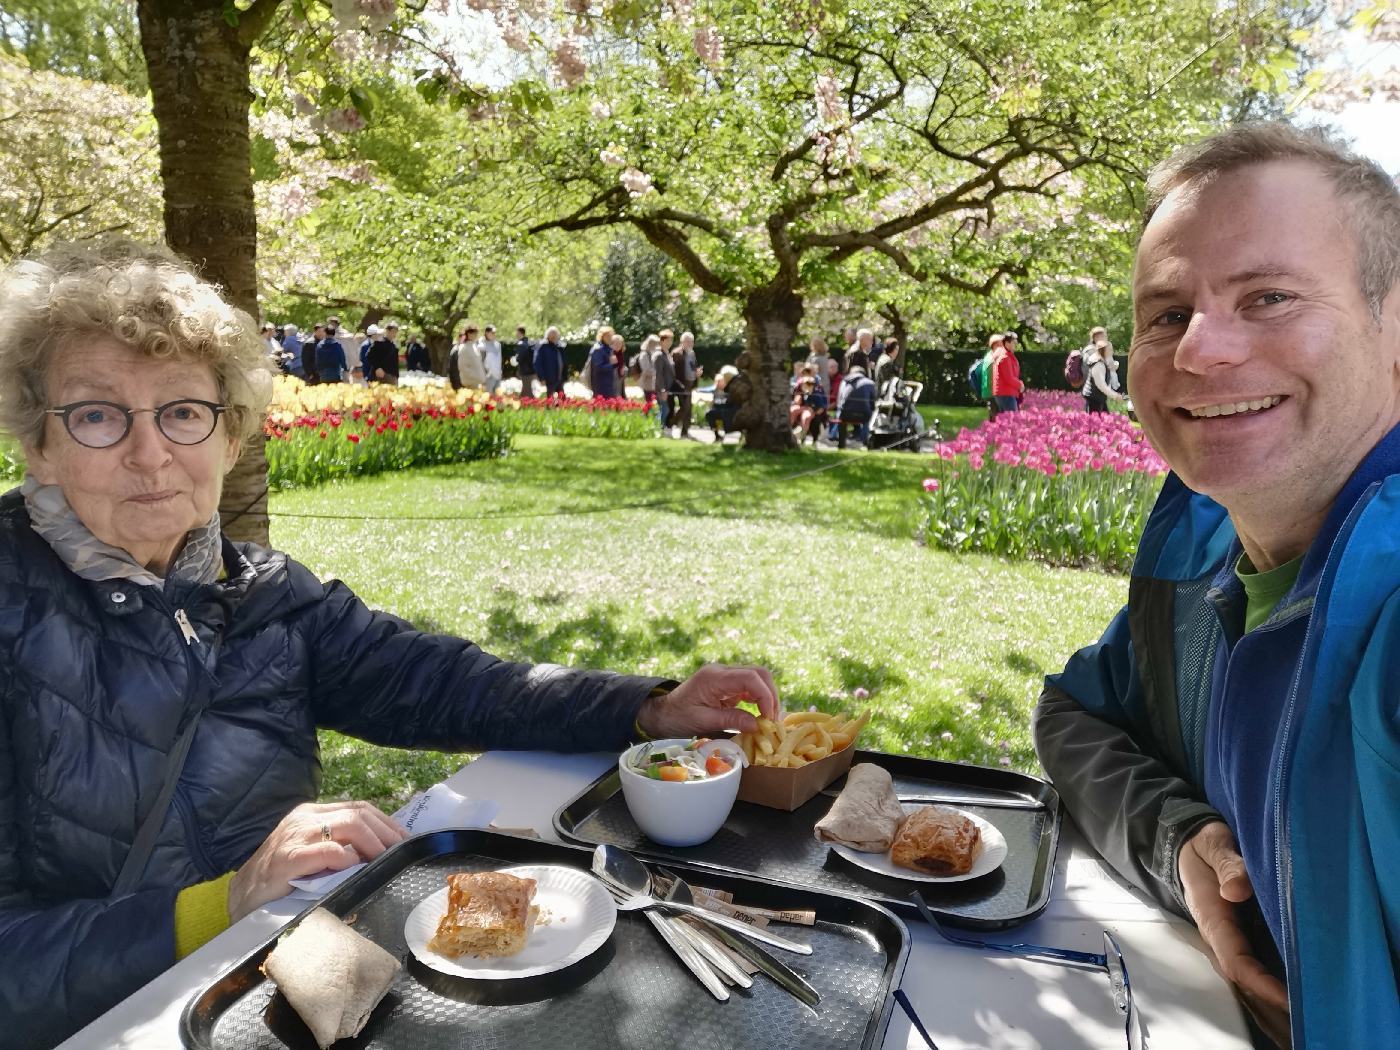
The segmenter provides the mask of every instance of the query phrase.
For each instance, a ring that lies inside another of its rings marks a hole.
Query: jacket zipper
[[[174,613],[174,619],[187,646],[197,644],[199,640],[197,634],[188,618],[186,611],[182,608],[177,608]]]
[[[1317,615],[1310,615],[1298,664],[1285,709],[1278,768],[1274,783],[1273,802],[1275,829],[1275,852],[1277,888],[1284,913],[1281,931],[1284,939],[1283,952],[1287,975],[1299,974],[1295,940],[1291,932],[1296,920],[1291,888],[1291,865],[1288,844],[1289,826],[1284,813],[1284,788],[1293,755],[1293,724],[1297,698],[1305,665],[1307,664],[1317,619]],[[1353,530],[1350,525],[1371,500],[1364,496],[1353,507],[1342,528],[1336,535],[1330,547],[1316,594],[1321,594],[1323,583],[1330,582],[1330,575],[1334,574],[1333,558],[1344,536],[1349,537]],[[1304,1030],[1301,1013],[1302,997],[1290,996],[1290,1027],[1295,1040],[1300,1040]],[[1317,613],[1320,605],[1315,598],[1311,612]]]

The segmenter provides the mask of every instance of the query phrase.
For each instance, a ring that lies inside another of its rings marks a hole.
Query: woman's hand
[[[235,874],[229,885],[228,911],[231,922],[235,922],[262,905],[286,895],[292,888],[289,881],[327,870],[341,870],[363,860],[368,861],[408,836],[406,830],[367,801],[324,803],[308,803],[297,806],[285,816],[269,836]]]
[[[780,714],[778,697],[770,672],[763,667],[705,665],[668,695],[650,698],[643,703],[637,719],[639,727],[653,739],[716,735],[727,729],[752,732],[758,726],[753,715],[736,707],[742,700],[756,703],[763,716],[776,721]]]

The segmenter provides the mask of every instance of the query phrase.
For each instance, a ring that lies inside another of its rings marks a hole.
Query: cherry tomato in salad
[[[726,760],[717,753],[713,753],[706,758],[705,768],[707,774],[711,776],[718,776],[730,771],[732,764]]]

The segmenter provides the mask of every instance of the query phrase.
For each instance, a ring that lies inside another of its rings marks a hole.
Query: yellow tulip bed
[[[656,435],[656,422],[640,402],[617,399],[594,401],[490,396],[479,390],[454,390],[437,386],[355,386],[344,384],[310,385],[283,375],[275,380],[274,394],[264,426],[270,485],[285,488],[312,485],[336,478],[498,456],[509,450],[512,433],[638,438]]]

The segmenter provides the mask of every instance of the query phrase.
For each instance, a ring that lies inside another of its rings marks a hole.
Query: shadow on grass
[[[683,622],[667,614],[637,626],[626,626],[627,611],[613,602],[594,606],[581,616],[542,622],[521,614],[520,608],[525,599],[512,595],[497,602],[488,612],[481,643],[490,650],[509,651],[514,659],[630,672],[647,659],[661,658],[662,665],[678,673],[700,662],[695,659],[706,631],[743,615],[744,605],[737,602]]]
[[[1038,661],[1022,652],[1015,650],[1009,650],[1004,657],[1004,663],[1011,670],[1021,674],[1038,677],[1044,675],[1045,671]]]

